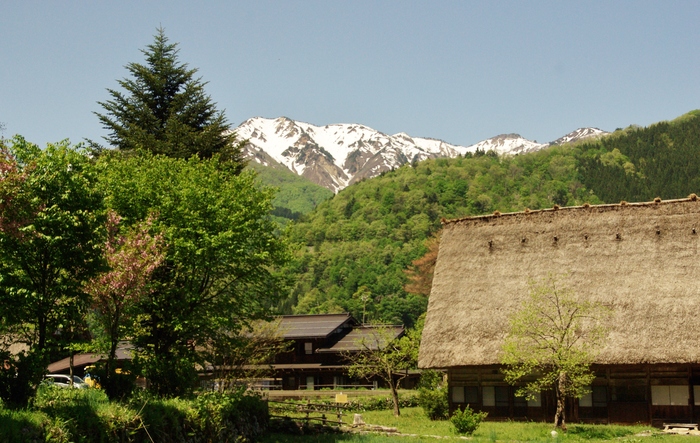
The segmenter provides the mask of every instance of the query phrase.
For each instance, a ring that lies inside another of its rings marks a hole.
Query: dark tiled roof
[[[84,354],[75,354],[73,360],[73,367],[78,368],[90,365],[102,360],[106,360],[108,355],[96,353],[86,353]],[[52,363],[48,367],[48,373],[57,373],[69,370],[70,366],[70,356],[63,359]],[[129,344],[120,343],[116,353],[116,360],[132,360],[132,349]]]
[[[327,352],[346,352],[359,351],[365,349],[374,350],[384,348],[390,341],[402,336],[404,332],[403,326],[397,325],[365,325],[355,328],[337,342],[328,348],[320,348],[316,351],[320,353]]]
[[[307,338],[311,339],[318,338],[326,338],[336,330],[342,326],[346,325],[351,327],[358,323],[350,314],[345,313],[343,314],[298,315],[283,316],[279,319],[279,331],[284,339],[298,339]]]

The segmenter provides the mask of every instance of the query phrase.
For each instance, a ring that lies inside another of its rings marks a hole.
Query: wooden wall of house
[[[700,418],[700,365],[670,365],[659,365],[593,366],[597,376],[593,383],[591,394],[581,399],[568,399],[567,404],[567,420],[573,422],[620,423],[649,423],[659,426],[666,422],[698,422]],[[553,420],[556,407],[556,402],[553,392],[543,392],[538,401],[526,401],[515,396],[516,387],[506,384],[499,366],[459,367],[448,370],[450,410],[469,404],[473,409],[488,412],[491,420],[505,419],[547,421]]]

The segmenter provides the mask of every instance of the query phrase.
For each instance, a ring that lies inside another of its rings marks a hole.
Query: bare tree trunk
[[[393,374],[389,376],[388,380],[392,396],[393,405],[394,409],[394,416],[400,416],[399,401],[397,386],[393,378]]]
[[[558,382],[555,390],[557,399],[557,404],[554,422],[555,428],[559,428],[563,431],[566,431],[565,412],[566,388],[566,384],[567,376],[566,372],[561,372],[558,378]]]
[[[74,353],[74,352],[71,348],[70,352],[69,365],[70,388],[71,386],[72,388],[74,383],[73,379]]]

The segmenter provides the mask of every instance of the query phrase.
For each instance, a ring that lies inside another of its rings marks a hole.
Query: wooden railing
[[[285,402],[268,400],[268,405],[271,412],[269,417],[284,418],[306,421],[306,422],[317,421],[324,425],[330,424],[340,426],[343,424],[342,417],[346,406],[339,404],[319,404],[308,401],[304,403]],[[335,419],[330,418],[326,415],[335,416]]]

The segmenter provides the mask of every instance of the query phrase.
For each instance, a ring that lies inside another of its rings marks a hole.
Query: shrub
[[[445,375],[444,372],[435,370],[424,370],[421,374],[418,384],[418,388],[434,389],[439,387],[443,385],[443,380]]]
[[[240,441],[252,441],[259,440],[263,433],[267,431],[269,421],[268,404],[256,396],[249,395],[242,391],[230,393],[219,393],[209,392],[201,394],[193,400],[187,400],[174,398],[162,399],[147,393],[138,394],[130,399],[131,407],[140,411],[145,425],[151,438],[160,443],[183,443],[193,441],[203,441],[212,443]]]
[[[419,383],[419,392],[417,397],[418,403],[423,409],[428,418],[432,420],[444,420],[449,418],[448,390],[444,383],[444,373],[440,371],[429,370],[425,370],[421,375]]]
[[[456,410],[450,420],[454,426],[457,433],[470,435],[474,433],[479,426],[482,420],[485,419],[488,414],[485,412],[475,412],[467,405],[464,410]]]
[[[47,437],[52,441],[76,441],[99,442],[128,441],[126,437],[134,435],[140,428],[140,420],[136,411],[117,403],[109,402],[107,396],[103,391],[96,389],[70,389],[53,386],[41,385],[33,402],[34,408],[49,417],[49,421],[46,426]]]
[[[266,402],[257,396],[248,394],[243,391],[230,393],[209,392],[200,394],[193,403],[200,435],[207,441],[220,442],[258,440],[267,429],[269,422],[269,413]]]
[[[425,413],[430,420],[444,420],[449,418],[449,411],[447,387],[443,386],[432,389],[420,388],[418,396],[418,403],[423,409]]]

